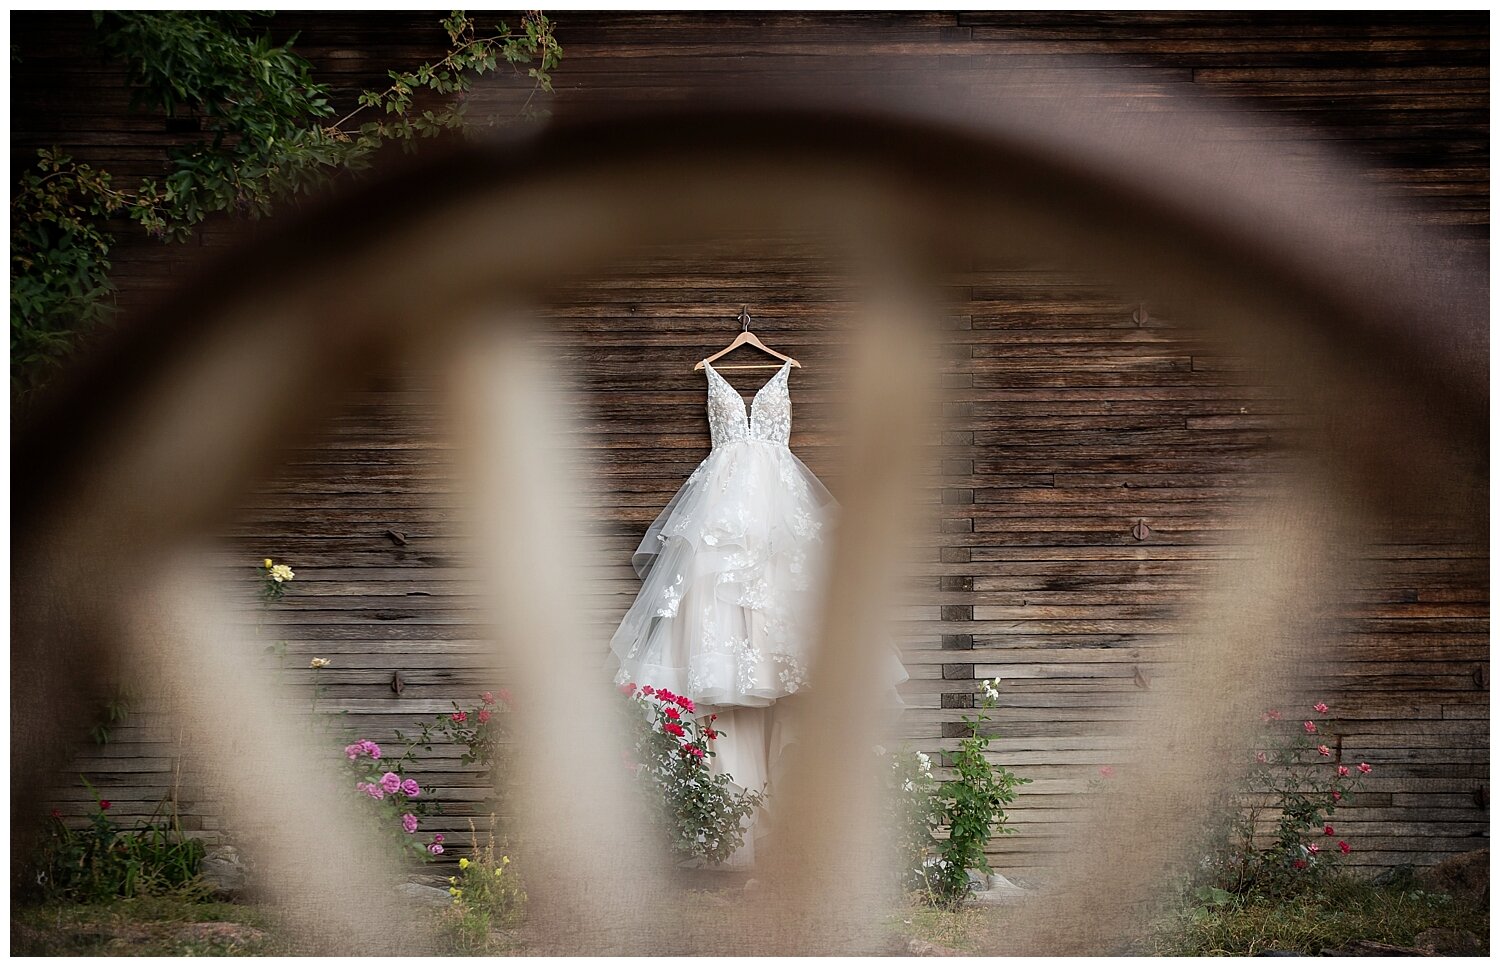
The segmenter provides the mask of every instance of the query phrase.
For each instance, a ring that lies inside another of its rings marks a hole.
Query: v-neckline
[[[747,403],[741,392],[722,375],[711,363],[705,362],[705,367],[712,372],[739,398],[747,413],[747,421],[753,412],[753,408],[761,393],[775,381],[790,365],[790,361],[783,363],[781,367],[758,388]]]

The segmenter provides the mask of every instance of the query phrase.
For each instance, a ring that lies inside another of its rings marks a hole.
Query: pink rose
[[[1100,776],[1106,779],[1110,779],[1114,777],[1115,773],[1114,767],[1110,765],[1104,765],[1099,768],[1099,772]]]
[[[408,778],[402,781],[401,786],[401,792],[409,798],[416,798],[420,793],[420,787],[416,780]]]
[[[419,822],[417,817],[411,813],[406,813],[401,817],[403,829],[409,834],[414,834],[417,830]]]
[[[1331,751],[1327,745],[1320,745],[1317,750],[1320,756],[1327,757],[1331,755]]]
[[[393,794],[399,791],[401,787],[402,781],[400,776],[393,772],[387,772],[380,778],[380,787],[387,793]]]
[[[1309,734],[1313,734],[1317,732],[1317,727],[1315,723],[1309,720],[1303,723],[1304,731]]]
[[[1324,703],[1320,702],[1313,706],[1315,710],[1321,714],[1326,714],[1329,710],[1329,706]]]
[[[1258,764],[1266,764],[1268,760],[1267,752],[1262,751],[1255,752],[1255,759]]]
[[[1350,771],[1346,765],[1339,765],[1337,768],[1337,774],[1341,777],[1349,777]]]
[[[488,691],[481,694],[481,699],[484,704],[489,705],[494,704],[494,695]]]
[[[1372,767],[1368,763],[1362,762],[1358,766],[1358,770],[1363,774],[1367,774],[1372,771]]]

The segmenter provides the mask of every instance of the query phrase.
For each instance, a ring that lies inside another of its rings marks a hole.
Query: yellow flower
[[[288,565],[282,564],[277,564],[269,568],[269,576],[274,582],[281,583],[291,581],[295,576],[293,571]]]
[[[469,860],[466,858],[460,858],[459,863],[460,869],[467,869],[470,864]]]
[[[447,881],[451,884],[456,885],[457,881],[457,877],[449,877]]]
[[[502,864],[508,864],[511,862],[509,856],[502,856]]]
[[[503,867],[496,867],[493,872],[496,877],[499,877],[503,875]]]
[[[449,886],[448,892],[455,897],[459,896],[461,891],[458,888]]]
[[[264,569],[268,571],[272,569],[273,565],[273,560],[270,558],[266,558],[263,565]]]
[[[310,667],[316,669],[327,667],[331,665],[331,659],[316,657],[311,659]]]

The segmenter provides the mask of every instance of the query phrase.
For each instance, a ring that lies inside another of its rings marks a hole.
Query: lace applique
[[[761,652],[751,645],[748,638],[732,638],[731,644],[737,652],[737,688],[742,692],[748,692],[757,687],[757,672],[762,659]]]
[[[663,618],[673,618],[677,615],[681,597],[681,588],[684,579],[682,575],[678,573],[673,584],[663,590],[663,596],[665,603],[656,613],[656,617]]]
[[[793,656],[785,654],[775,654],[771,657],[780,667],[778,674],[778,680],[783,689],[789,694],[794,693],[807,683],[803,666],[799,660]]]
[[[806,507],[800,507],[793,516],[793,527],[794,533],[797,537],[809,540],[819,540],[819,533],[822,523],[814,517]]]
[[[747,410],[744,398],[711,364],[705,364],[708,386],[707,408],[712,444],[715,448],[728,443],[749,439],[787,445],[790,437],[791,407],[788,385],[790,363],[786,363],[756,393]]]

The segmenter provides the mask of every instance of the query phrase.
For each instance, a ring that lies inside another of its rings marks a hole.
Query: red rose
[[[111,802],[108,800],[100,800],[99,805],[101,810],[107,810],[111,808]]]
[[[695,711],[694,704],[692,700],[684,696],[674,696],[674,701],[685,710],[691,713]]]
[[[1305,859],[1297,859],[1293,864],[1294,868],[1299,870],[1307,868],[1308,864]]]
[[[665,715],[672,720],[676,720],[680,718],[680,713],[676,707],[668,707],[663,710]]]
[[[668,721],[663,727],[664,731],[678,737],[682,737],[686,734],[684,728],[678,723]]]
[[[462,723],[466,722],[467,718],[466,712],[460,711],[455,713],[451,716],[451,720],[457,723]]]
[[[688,745],[683,748],[685,752],[699,759],[703,759],[705,755],[704,750],[693,745]]]
[[[1337,790],[1332,790],[1331,794],[1333,801],[1337,802],[1341,800],[1342,794]]]
[[[656,693],[657,699],[665,703],[675,702],[676,697],[673,693],[665,689],[658,689]]]
[[[717,739],[719,737],[719,733],[710,728],[706,728],[704,734],[706,739],[710,741]]]
[[[710,714],[709,719],[710,722],[717,720],[717,714]]]
[[[54,819],[61,819],[61,815],[60,809],[54,807],[50,812],[50,816]]]
[[[642,688],[641,691],[642,695],[649,697],[655,694],[655,689],[649,685]]]
[[[1335,835],[1335,828],[1330,824],[1325,824],[1323,831],[1324,835],[1331,836]]]
[[[1351,846],[1345,841],[1340,840],[1338,844],[1341,853],[1346,854],[1350,852]]]
[[[481,709],[478,713],[477,719],[480,724],[485,724],[491,719],[491,712],[487,709]]]
[[[487,691],[480,696],[483,703],[487,705],[490,705],[494,703],[494,697],[492,693]]]

